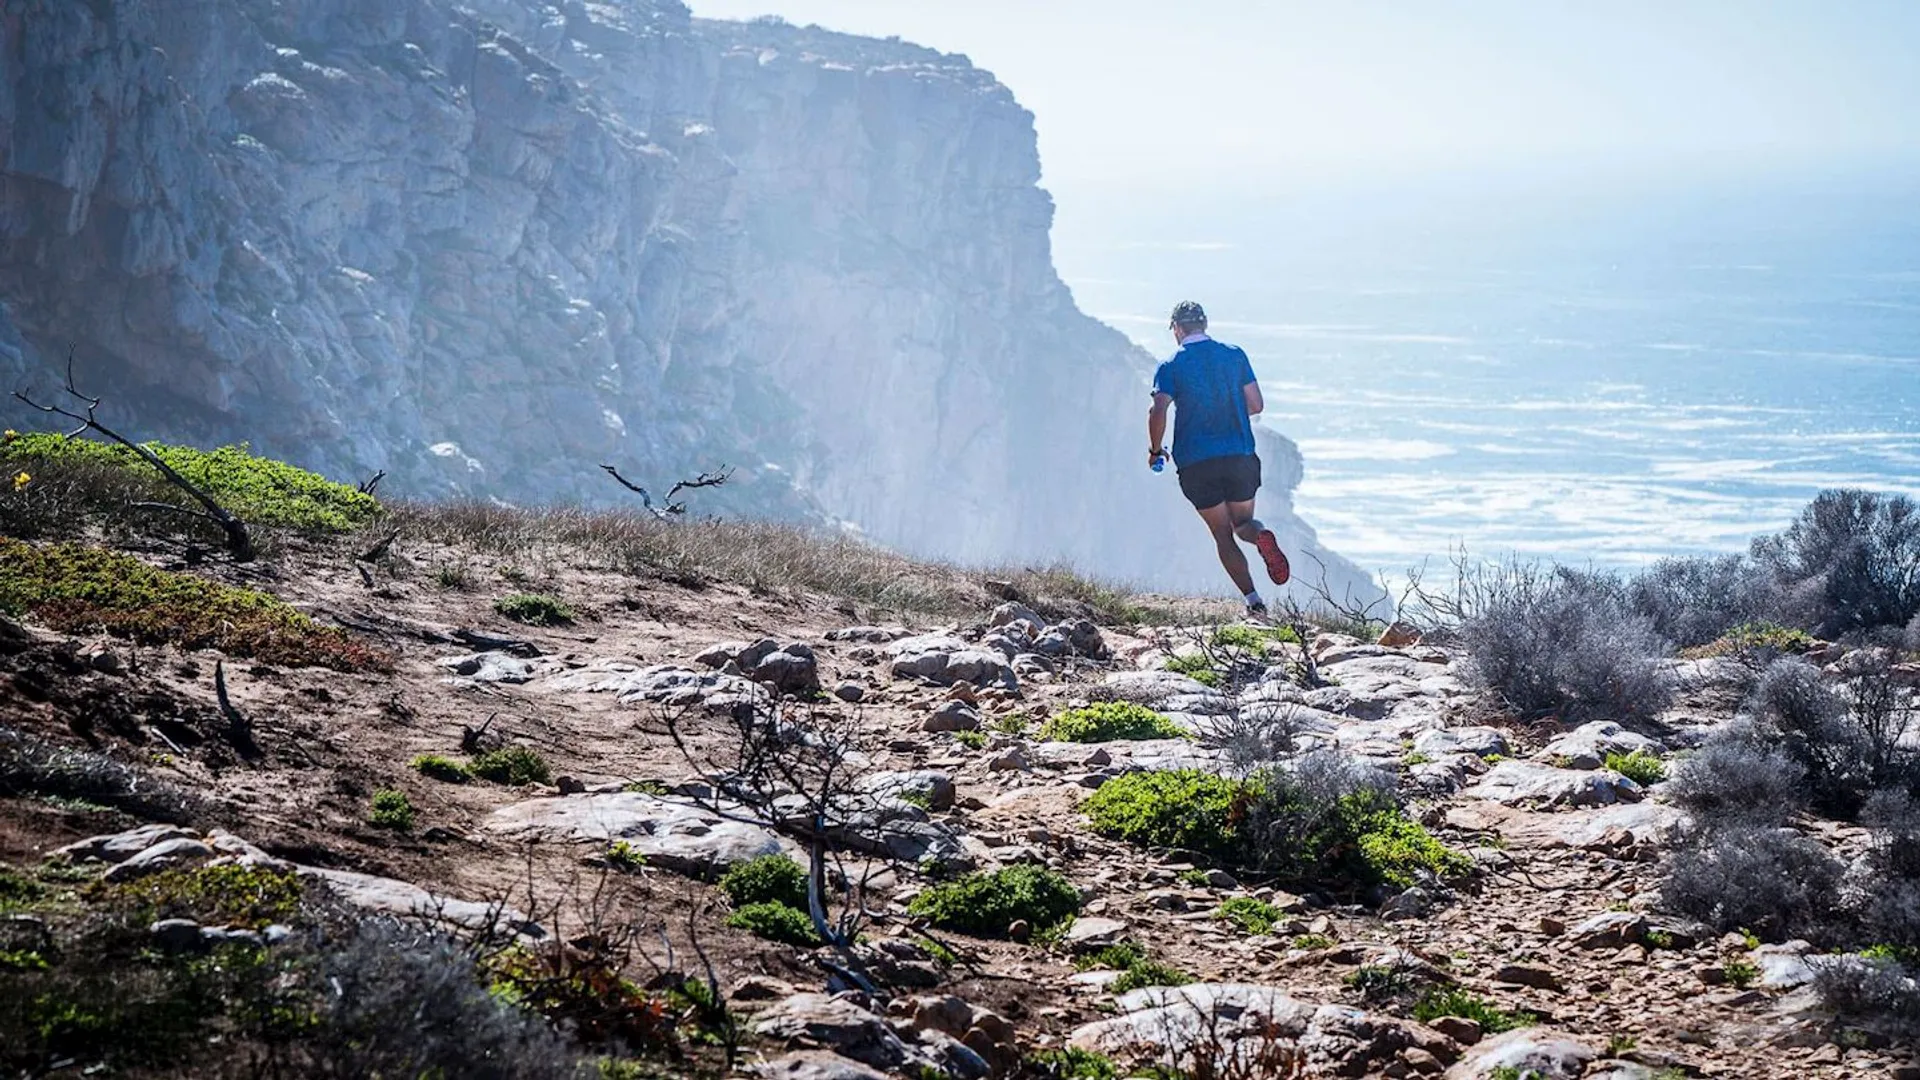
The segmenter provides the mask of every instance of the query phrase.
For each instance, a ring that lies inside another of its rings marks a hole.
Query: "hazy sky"
[[[1790,161],[1920,150],[1920,2],[1909,0],[1617,0],[1580,4],[1550,0],[1322,0],[1313,4],[1255,0],[689,0],[699,16],[739,18],[765,13],[871,36],[893,35],[968,57],[996,73],[1037,116],[1046,182],[1059,195],[1119,188],[1194,187],[1191,169],[1202,162],[1224,185],[1252,192],[1278,179],[1579,159],[1699,166],[1771,157]]]

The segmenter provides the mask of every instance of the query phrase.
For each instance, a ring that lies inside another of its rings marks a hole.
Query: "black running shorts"
[[[1249,454],[1207,459],[1180,467],[1178,473],[1180,488],[1187,499],[1198,509],[1206,509],[1228,502],[1246,502],[1254,499],[1261,482],[1261,462],[1257,455]]]

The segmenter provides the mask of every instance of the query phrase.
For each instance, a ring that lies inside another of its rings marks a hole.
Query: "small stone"
[[[1013,746],[989,760],[988,766],[991,771],[1025,771],[1032,768],[1024,750],[1018,746]]]
[[[1560,981],[1553,971],[1541,966],[1521,963],[1509,963],[1499,968],[1493,975],[1494,982],[1528,986],[1541,989],[1556,990],[1562,989]]]
[[[149,928],[149,933],[158,947],[169,952],[182,952],[197,951],[202,945],[202,928],[196,921],[182,918],[171,918],[155,922]]]
[[[1890,1071],[1890,1080],[1920,1080],[1920,1061],[1912,1062],[1894,1065]]]
[[[556,787],[562,795],[581,794],[587,791],[586,783],[570,775],[561,775],[556,780]]]
[[[733,984],[728,993],[729,1000],[747,1002],[764,1001],[785,999],[795,994],[795,989],[791,984],[767,976],[749,975],[740,979]]]
[[[1844,1051],[1837,1045],[1829,1043],[1816,1049],[1805,1059],[1808,1064],[1840,1064],[1844,1059]]]
[[[87,661],[90,667],[97,672],[104,674],[115,675],[120,674],[123,669],[123,664],[118,654],[111,650],[103,649],[88,655]]]
[[[1544,936],[1557,937],[1566,932],[1566,925],[1564,921],[1550,916],[1543,916],[1539,921],[1539,930]]]
[[[1441,1073],[1445,1067],[1443,1063],[1431,1053],[1418,1047],[1407,1047],[1401,1054],[1402,1059],[1417,1075],[1433,1075]]]
[[[856,682],[847,681],[837,685],[833,691],[833,695],[840,700],[849,703],[859,703],[864,699],[866,691],[864,686]]]
[[[1233,875],[1222,869],[1212,868],[1205,871],[1205,878],[1209,886],[1216,889],[1229,890],[1238,888],[1239,883]]]
[[[1479,1023],[1469,1018],[1449,1016],[1444,1016],[1431,1021],[1429,1026],[1456,1042],[1465,1045],[1473,1045],[1481,1040],[1483,1033]]]
[[[973,1025],[973,1010],[963,999],[950,995],[921,997],[910,1002],[913,1009],[911,1025],[915,1030],[937,1030],[955,1038],[961,1038]]]
[[[283,943],[291,937],[293,933],[292,928],[286,925],[277,923],[266,926],[262,932],[263,941],[269,946],[276,946]]]
[[[977,730],[981,724],[979,714],[973,707],[959,700],[949,700],[937,708],[922,725],[922,730],[929,732],[952,732]]]
[[[1009,924],[1007,931],[1008,938],[1018,943],[1025,943],[1031,937],[1032,929],[1030,923],[1023,919],[1018,919]]]

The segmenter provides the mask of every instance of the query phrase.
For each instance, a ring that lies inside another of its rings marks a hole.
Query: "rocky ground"
[[[1020,596],[943,625],[779,587],[636,578],[554,553],[510,559],[405,539],[377,564],[357,564],[345,545],[293,546],[261,585],[390,652],[393,672],[353,674],[226,662],[231,707],[250,720],[259,753],[250,760],[196,734],[219,722],[214,655],[64,636],[28,625],[0,648],[0,722],[45,740],[105,750],[200,798],[189,824],[138,829],[125,816],[33,797],[0,799],[0,860],[29,867],[56,853],[114,877],[218,857],[299,867],[356,906],[472,926],[499,904],[545,933],[572,934],[597,896],[599,917],[655,926],[684,954],[698,937],[752,1032],[746,1066],[790,1078],[1013,1068],[1031,1050],[1065,1046],[1176,1060],[1215,1039],[1299,1049],[1312,1076],[1840,1078],[1920,1075],[1907,1051],[1848,1035],[1823,1017],[1805,987],[1818,960],[1794,945],[1754,947],[1660,915],[1653,903],[1662,846],[1677,817],[1659,792],[1603,767],[1608,752],[1684,750],[1730,719],[1748,675],[1734,659],[1671,662],[1680,703],[1645,728],[1510,724],[1472,691],[1449,650],[1402,637],[1394,647],[1325,632],[1309,644],[1329,687],[1300,689],[1285,646],[1232,697],[1162,668],[1187,631],[1097,624],[1055,605],[1044,619]],[[1331,744],[1398,773],[1416,814],[1477,868],[1452,888],[1429,885],[1366,903],[1290,894],[1092,834],[1077,804],[1111,778],[1143,767],[1229,770],[1222,725],[1259,710],[1286,712],[1302,749]],[[893,986],[890,1002],[839,993],[809,953],[725,927],[726,904],[705,878],[768,851],[800,851],[790,835],[717,817],[698,800],[708,781],[662,731],[669,714],[700,742],[725,736],[727,711],[777,691],[812,696],[807,715],[860,733],[866,790],[916,793],[910,827],[845,840],[875,877],[866,947]],[[1082,890],[1083,912],[1062,940],[1042,944],[941,935],[961,956],[950,966],[934,959],[906,908],[927,870],[1024,863],[1057,868]],[[1066,707],[1115,698],[1153,705],[1195,737],[1097,744],[1040,741],[1039,724]],[[442,783],[408,767],[413,758],[495,743],[533,748],[553,765],[551,784]],[[1075,971],[1074,953],[1121,939],[1140,943],[1196,981],[1113,994],[1114,971]],[[1458,1017],[1417,1024],[1408,1012],[1418,988],[1448,981],[1537,1023],[1495,1036]],[[571,624],[532,628],[496,614],[497,596],[535,587],[575,606]],[[1221,903],[1242,894],[1270,901],[1286,914],[1270,933],[1250,935],[1217,915]],[[404,790],[418,817],[405,834],[370,825],[367,800],[376,789]],[[608,844],[624,840],[645,866],[608,875]]]

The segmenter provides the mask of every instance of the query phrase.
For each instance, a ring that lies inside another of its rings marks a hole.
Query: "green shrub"
[[[0,862],[0,914],[25,907],[40,899],[46,890],[31,878]]]
[[[370,807],[369,821],[376,826],[401,831],[409,831],[414,823],[415,811],[404,792],[390,789],[380,789],[373,794]]]
[[[1327,935],[1310,933],[1295,936],[1289,943],[1290,947],[1297,950],[1310,951],[1327,949],[1332,948],[1338,944],[1337,940]]]
[[[1067,878],[1046,868],[1023,864],[1006,867],[989,873],[973,872],[955,881],[933,885],[913,898],[908,908],[911,915],[928,919],[934,926],[980,937],[1004,937],[1013,922],[1025,920],[1036,933],[1064,922],[1080,909],[1080,893]]]
[[[985,735],[977,730],[962,730],[953,733],[955,741],[959,744],[971,750],[981,750],[988,744]]]
[[[185,649],[211,648],[272,664],[328,667],[336,670],[385,669],[390,661],[337,629],[326,628],[269,594],[221,584],[190,574],[160,570],[132,557],[98,547],[67,543],[36,546],[0,536],[0,612],[27,613],[53,629],[68,632],[102,631],[146,644],[173,644]]]
[[[1211,662],[1205,654],[1197,653],[1171,657],[1166,661],[1165,670],[1184,675],[1210,687],[1219,687],[1223,680],[1219,671],[1213,667]]]
[[[1237,843],[1230,818],[1236,803],[1249,793],[1246,785],[1196,770],[1135,772],[1110,779],[1085,800],[1081,807],[1097,833],[1147,847],[1189,851],[1222,861],[1232,861]]]
[[[1075,959],[1075,969],[1082,971],[1101,969],[1120,971],[1121,975],[1108,988],[1116,994],[1144,987],[1157,986],[1182,986],[1193,981],[1190,975],[1174,967],[1151,959],[1140,946],[1125,941]]]
[[[465,783],[473,777],[468,765],[440,755],[424,754],[411,759],[410,767],[428,778],[451,783]]]
[[[645,868],[648,864],[645,856],[632,846],[630,842],[624,839],[616,841],[608,848],[605,858],[608,865],[615,869],[630,872],[635,872]]]
[[[1253,897],[1242,896],[1229,899],[1222,904],[1217,914],[1222,918],[1234,923],[1241,930],[1249,934],[1260,935],[1269,933],[1273,927],[1284,919],[1284,913],[1271,904]]]
[[[1649,785],[1665,780],[1666,768],[1659,756],[1643,750],[1636,750],[1629,754],[1609,753],[1605,761],[1606,768],[1618,773],[1643,786]]]
[[[1117,1080],[1120,1074],[1113,1061],[1104,1055],[1071,1047],[1060,1049],[1039,1050],[1029,1055],[1027,1073],[1052,1080]]]
[[[807,914],[783,903],[751,903],[737,909],[725,920],[728,926],[744,930],[764,939],[802,947],[813,947],[822,943]]]
[[[1044,740],[1086,743],[1159,739],[1187,738],[1187,733],[1170,719],[1144,706],[1130,702],[1101,702],[1084,707],[1066,710],[1052,717],[1042,728],[1039,735]]]
[[[1475,1021],[1484,1033],[1489,1035],[1528,1026],[1538,1022],[1538,1018],[1531,1013],[1501,1010],[1477,996],[1455,987],[1431,988],[1414,1004],[1413,1017],[1421,1023],[1429,1023],[1442,1017],[1459,1017]]]
[[[570,624],[574,618],[574,610],[556,597],[543,594],[518,593],[501,598],[494,603],[495,610],[504,617],[530,625],[549,626]]]
[[[485,752],[475,756],[467,767],[472,775],[484,780],[513,786],[550,783],[552,774],[548,762],[538,753],[530,748],[515,746]]]
[[[1770,652],[1786,654],[1804,654],[1816,647],[1817,639],[1802,630],[1785,627],[1766,621],[1757,621],[1736,626],[1708,644],[1685,650],[1682,655],[1691,658],[1706,658],[1726,656],[1747,652]]]
[[[1737,988],[1744,988],[1750,985],[1760,977],[1761,971],[1754,963],[1741,959],[1731,959],[1722,963],[1722,971],[1728,983]]]
[[[1415,870],[1425,869],[1442,878],[1458,876],[1472,868],[1471,860],[1445,847],[1420,824],[1409,818],[1397,808],[1390,810],[1374,810],[1361,815],[1355,825],[1359,849],[1371,879],[1403,890],[1416,883]]]
[[[721,877],[718,884],[735,908],[768,903],[784,904],[797,910],[806,911],[808,907],[808,870],[783,853],[759,857],[736,865]]]
[[[110,885],[103,883],[90,887],[89,894],[103,898],[112,906],[130,912],[133,922],[143,925],[166,918],[189,918],[204,924],[256,929],[293,920],[303,895],[303,882],[296,873],[259,866],[247,866],[229,863],[167,870],[129,883]]]
[[[1301,641],[1296,631],[1286,627],[1271,628],[1240,624],[1218,627],[1211,636],[1211,645],[1220,648],[1234,648],[1254,653],[1263,653],[1268,644],[1297,644]]]
[[[345,532],[365,524],[380,512],[380,503],[354,486],[333,481],[279,461],[255,456],[244,446],[229,446],[210,451],[148,442],[145,447],[233,514],[248,523],[316,531]],[[154,499],[199,508],[182,493],[167,484],[154,468],[125,447],[51,433],[21,433],[0,445],[0,460],[7,462],[9,475],[35,461],[107,466],[152,478]]]

